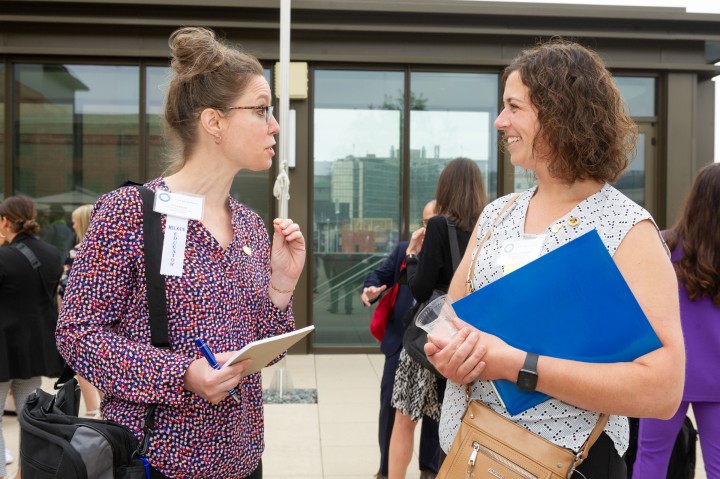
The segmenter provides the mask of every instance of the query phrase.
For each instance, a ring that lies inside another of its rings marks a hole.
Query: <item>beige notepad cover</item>
[[[251,366],[242,374],[245,376],[258,372],[276,358],[282,353],[308,334],[315,329],[312,325],[297,330],[271,337],[262,339],[249,343],[236,353],[227,361],[223,364],[223,368],[240,361],[247,359],[253,359]]]

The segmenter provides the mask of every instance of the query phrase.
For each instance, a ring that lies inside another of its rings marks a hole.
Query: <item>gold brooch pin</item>
[[[252,255],[252,251],[247,245],[242,247],[243,250],[246,255],[250,256]]]
[[[574,216],[571,216],[568,220],[567,222],[569,226],[575,227],[579,225],[580,223],[580,219]]]

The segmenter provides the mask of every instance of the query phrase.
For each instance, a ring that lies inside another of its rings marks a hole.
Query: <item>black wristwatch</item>
[[[537,365],[539,357],[538,354],[528,352],[523,366],[518,373],[517,385],[521,390],[531,392],[536,390],[538,378]]]
[[[416,262],[418,261],[416,255],[412,253],[406,255],[405,260],[406,264],[410,262]]]

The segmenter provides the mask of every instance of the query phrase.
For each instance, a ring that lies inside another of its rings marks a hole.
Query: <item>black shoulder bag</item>
[[[22,412],[18,417],[21,431],[20,454],[20,463],[23,479],[42,479],[50,477],[60,477],[64,479],[93,479],[97,478],[120,479],[149,479],[149,465],[145,458],[149,440],[153,430],[156,405],[152,404],[147,409],[144,420],[142,441],[138,442],[134,434],[124,426],[112,421],[79,418],[80,390],[73,371],[67,366],[54,387],[58,392],[54,396],[39,388],[29,396]],[[141,192],[143,200],[143,214],[144,248],[152,346],[169,349],[165,290],[164,281],[159,272],[163,239],[159,214],[152,210],[154,192],[137,184],[132,184]]]
[[[435,289],[429,299],[416,305],[411,311],[409,324],[407,324],[403,338],[403,347],[411,358],[433,373],[436,377],[444,379],[444,376],[436,370],[434,366],[430,363],[424,351],[424,346],[427,342],[427,333],[415,324],[415,316],[428,304],[435,299],[447,293],[447,290],[439,289]],[[451,253],[451,257],[453,272],[457,269],[461,259],[455,225],[445,216],[448,227],[448,233]]]

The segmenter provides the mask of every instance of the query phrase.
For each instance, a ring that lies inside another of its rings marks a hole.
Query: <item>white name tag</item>
[[[503,266],[505,275],[531,262],[539,257],[545,240],[546,235],[538,235],[534,237],[505,241],[502,246],[501,251],[496,260],[496,266]]]
[[[194,195],[183,193],[173,193],[159,190],[155,192],[154,206],[153,210],[159,213],[180,218],[196,220],[202,220],[204,201],[204,196]]]
[[[188,224],[188,219],[168,215],[166,218],[166,227],[163,245],[160,274],[172,276],[182,276]]]

